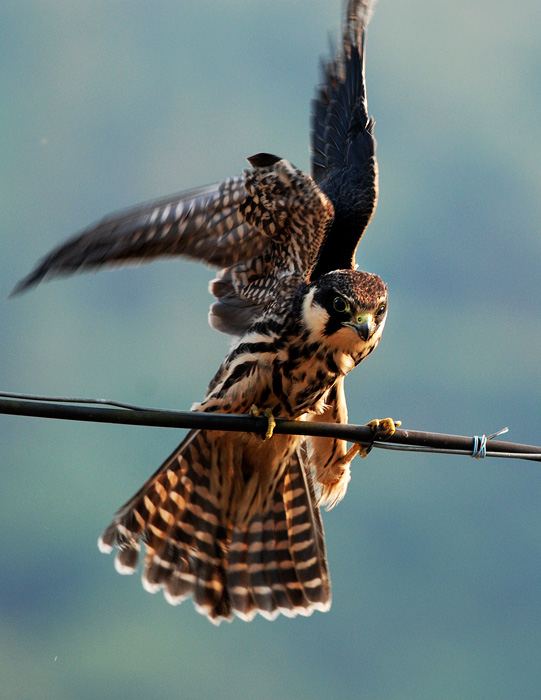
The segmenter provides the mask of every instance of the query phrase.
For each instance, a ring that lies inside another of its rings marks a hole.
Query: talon
[[[269,440],[273,435],[274,429],[276,426],[276,422],[271,409],[267,408],[263,412],[268,421],[267,428],[265,435],[262,440]],[[253,416],[257,417],[261,417],[261,412],[259,408],[254,404],[251,407],[251,412]]]
[[[268,424],[267,429],[264,440],[269,440],[273,435],[274,429],[276,426],[276,422],[271,409],[267,408],[264,413],[268,420]]]
[[[376,419],[369,421],[366,425],[371,428],[375,439],[376,437],[380,440],[386,440],[394,434],[396,430],[402,423],[402,421],[396,420],[396,421],[389,417],[384,419]],[[373,443],[367,446],[363,446],[359,445],[359,453],[361,458],[365,458],[372,449]]]
[[[389,417],[384,419],[375,419],[365,424],[371,428],[375,437],[381,440],[387,439],[393,435],[398,427],[402,424],[402,421],[396,421]]]
[[[382,440],[387,439],[393,435],[402,422],[391,418],[377,419],[370,421],[365,425],[371,428],[375,438]],[[358,453],[362,459],[368,456],[374,444],[365,445],[358,443],[354,443],[344,456],[337,462],[336,466],[348,466]]]

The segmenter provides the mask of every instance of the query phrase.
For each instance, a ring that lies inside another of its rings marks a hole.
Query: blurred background
[[[324,517],[334,594],[332,611],[306,619],[240,622],[215,628],[186,603],[176,609],[143,591],[138,579],[117,576],[112,558],[99,554],[95,541],[118,507],[141,485],[182,438],[176,431],[0,416],[2,471],[0,494],[0,684],[4,698],[25,699],[259,698],[402,700],[538,698],[541,685],[541,468],[536,463],[376,451],[355,465],[347,500]],[[113,210],[240,173],[249,154],[275,152],[308,171],[310,103],[329,36],[338,37],[342,8],[341,0],[196,1],[5,0],[0,7],[2,158],[0,172],[0,390],[112,399],[183,410],[201,398],[229,343],[210,329],[206,320],[212,271],[185,262],[169,262],[54,281],[8,302],[11,287],[53,246]],[[467,435],[488,434],[509,425],[509,440],[540,445],[541,368],[540,38],[537,0],[454,2],[380,0],[369,31],[367,76],[370,111],[376,118],[381,193],[377,213],[357,255],[361,267],[379,273],[388,283],[392,303],[380,348],[347,379],[351,422],[392,415],[408,428]]]

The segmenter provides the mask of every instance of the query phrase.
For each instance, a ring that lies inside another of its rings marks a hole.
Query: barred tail
[[[310,473],[299,449],[294,453],[277,484],[268,513],[255,515],[247,525],[238,525],[223,516],[228,510],[221,501],[215,484],[211,484],[213,445],[205,431],[193,431],[140,490],[120,511],[99,540],[100,550],[110,552],[115,545],[119,548],[114,562],[118,572],[131,575],[136,569],[142,542],[147,546],[142,580],[145,589],[154,593],[163,588],[167,601],[176,605],[191,596],[197,609],[216,623],[235,614],[247,621],[259,613],[272,620],[280,613],[290,616],[311,614],[315,609],[326,610],[330,605],[330,589],[321,519],[315,500]],[[225,473],[231,465],[219,465]]]

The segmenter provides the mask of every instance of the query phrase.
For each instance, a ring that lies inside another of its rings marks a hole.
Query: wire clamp
[[[474,443],[472,457],[476,459],[480,459],[486,457],[486,447],[487,441],[507,432],[508,432],[508,427],[506,427],[488,436],[488,437],[484,435],[480,436],[473,436]]]

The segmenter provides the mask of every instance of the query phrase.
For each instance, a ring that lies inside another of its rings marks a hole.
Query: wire
[[[177,428],[224,430],[265,434],[268,424],[268,418],[245,415],[155,409],[107,399],[54,397],[27,394],[0,392],[0,413],[58,419]],[[275,432],[279,434],[290,434],[334,438],[371,447],[399,450],[464,455],[477,458],[494,457],[541,461],[541,447],[499,441],[492,439],[508,430],[503,429],[489,436],[462,436],[398,429],[391,437],[383,438],[374,433],[370,427],[365,425],[324,423],[315,421],[290,420],[277,418]]]

